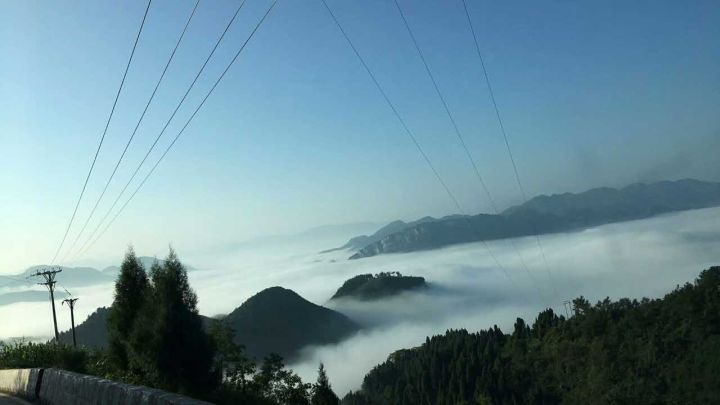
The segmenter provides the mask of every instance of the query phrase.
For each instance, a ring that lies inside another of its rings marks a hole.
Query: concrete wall
[[[12,370],[0,370],[0,392],[6,393],[12,395],[33,400],[37,398],[37,393],[39,378],[42,369],[14,369]]]
[[[147,387],[124,384],[96,377],[55,369],[25,369],[23,370],[0,370],[0,391],[29,399],[39,399],[41,404],[52,405],[64,405],[68,404],[85,405],[206,405],[211,403],[205,402]],[[35,395],[39,383],[39,397]]]

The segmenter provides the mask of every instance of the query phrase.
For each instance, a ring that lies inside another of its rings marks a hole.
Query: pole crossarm
[[[56,274],[62,272],[62,268],[58,267],[48,267],[47,269],[42,271],[36,269],[36,273],[30,276],[37,277],[41,277],[45,281],[37,284],[46,286],[49,290],[52,309],[55,340],[57,343],[59,340],[59,334],[57,326],[57,319],[55,307],[54,293],[54,289],[56,284],[55,278]]]

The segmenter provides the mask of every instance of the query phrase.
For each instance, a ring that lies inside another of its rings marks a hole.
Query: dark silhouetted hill
[[[76,338],[78,346],[85,346],[98,349],[107,347],[108,335],[106,324],[110,309],[105,307],[100,307],[83,322],[76,326]],[[72,346],[72,334],[71,329],[60,333],[60,341]]]
[[[333,310],[311,303],[292,291],[279,287],[273,287],[262,291],[251,298],[222,319],[236,331],[236,340],[245,346],[249,356],[258,360],[271,353],[277,353],[288,359],[292,359],[304,346],[334,343],[338,342],[359,330],[359,326],[345,316]],[[109,309],[103,307],[98,309],[85,320],[76,325],[77,344],[95,348],[106,348],[108,343],[107,324]],[[60,333],[61,341],[72,344],[71,330]],[[205,327],[219,320],[200,315]]]
[[[360,328],[355,323],[345,316],[335,311],[309,302],[293,291],[279,287],[273,287],[264,290],[252,297],[225,317],[224,320],[235,330],[237,342],[244,345],[249,356],[258,360],[273,352],[279,354],[285,358],[292,359],[304,346],[336,343],[356,332]]]
[[[358,275],[344,282],[330,300],[345,298],[360,300],[371,300],[383,298],[395,295],[403,292],[427,287],[424,277],[408,276],[404,276],[397,272],[391,272],[387,273],[380,273],[375,275],[369,274]]]
[[[108,343],[107,320],[110,312],[110,308],[101,307],[91,314],[87,319],[76,325],[76,338],[78,346],[85,346],[98,349],[106,348]],[[60,333],[60,341],[68,344],[72,344],[72,334],[71,330],[67,330]],[[200,315],[204,326],[207,328],[212,322],[216,322],[215,319]],[[79,320],[76,317],[76,322]]]

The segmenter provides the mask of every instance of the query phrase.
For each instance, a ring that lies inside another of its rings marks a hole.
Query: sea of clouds
[[[534,237],[494,242],[465,244],[432,251],[388,255],[349,261],[347,251],[319,254],[321,250],[340,245],[353,235],[293,238],[239,246],[215,252],[180,258],[201,270],[190,273],[191,284],[198,294],[200,313],[210,316],[228,313],[249,297],[265,288],[277,285],[292,289],[310,301],[336,309],[368,328],[337,345],[305,348],[300,360],[290,366],[307,381],[314,381],[320,361],[325,364],[334,389],[341,395],[359,387],[365,374],[394,351],[423,344],[427,335],[442,334],[448,329],[464,328],[473,331],[497,325],[507,332],[518,316],[532,322],[539,311],[549,307],[564,314],[563,301],[583,295],[593,302],[608,297],[660,297],[678,285],[692,281],[703,268],[720,264],[720,207],[665,215],[649,219],[606,225],[582,231],[541,236],[541,241],[546,257],[544,261]],[[327,302],[345,280],[356,274],[392,271],[425,277],[432,287],[426,291],[406,294],[382,301],[361,303],[349,301]],[[0,305],[0,339],[21,336],[47,336],[49,331],[49,302]],[[108,306],[112,300],[112,284],[76,288],[73,293],[81,298],[77,307],[77,319],[83,319],[100,306]],[[59,311],[60,329],[69,328],[69,313],[63,307]],[[0,287],[0,293],[16,290],[21,287]],[[503,267],[498,268],[487,247]]]

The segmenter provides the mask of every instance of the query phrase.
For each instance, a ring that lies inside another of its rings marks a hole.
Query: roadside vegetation
[[[110,344],[107,350],[97,350],[84,347],[76,348],[52,342],[38,343],[23,341],[7,344],[0,343],[0,368],[47,368],[54,367],[124,382],[158,388],[221,404],[255,404],[322,405],[339,404],[339,399],[333,392],[322,364],[319,365],[318,380],[315,384],[305,382],[285,366],[281,357],[274,354],[268,356],[258,365],[248,359],[242,346],[235,343],[233,330],[221,320],[205,326],[197,311],[197,298],[190,286],[185,268],[172,249],[162,265],[157,262],[147,271],[130,248],[122,264],[108,321],[108,333]]]

